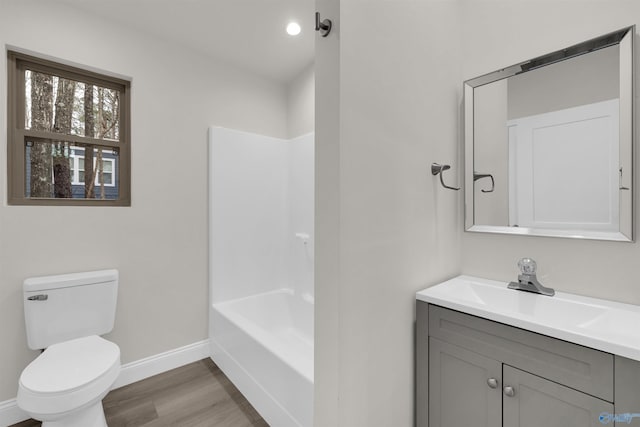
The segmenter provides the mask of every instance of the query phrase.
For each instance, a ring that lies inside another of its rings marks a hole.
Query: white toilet
[[[26,331],[29,349],[46,349],[25,368],[20,377],[17,398],[17,405],[34,419],[43,421],[43,427],[107,427],[101,401],[110,390],[120,372],[120,350],[117,345],[100,337],[112,330],[114,325],[118,283],[118,270],[103,270],[99,271],[32,278],[25,280],[23,285]]]

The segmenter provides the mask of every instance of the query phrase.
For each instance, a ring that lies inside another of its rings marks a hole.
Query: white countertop
[[[560,292],[551,297],[506,288],[508,283],[467,276],[459,276],[416,293],[417,300],[423,301],[553,337],[618,355],[640,361],[640,306],[587,297]]]

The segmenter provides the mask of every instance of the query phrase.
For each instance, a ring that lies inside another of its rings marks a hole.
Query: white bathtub
[[[272,427],[313,426],[313,298],[296,296],[289,288],[238,299],[212,304],[210,316],[211,352],[214,361]]]

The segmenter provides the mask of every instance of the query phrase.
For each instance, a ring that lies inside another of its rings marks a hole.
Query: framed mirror
[[[464,81],[465,141],[465,227],[467,231],[625,241],[633,241],[633,217],[634,59],[635,25],[534,59],[472,79]]]

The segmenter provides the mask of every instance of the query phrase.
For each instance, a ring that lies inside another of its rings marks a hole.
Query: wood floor
[[[103,401],[108,427],[167,427],[171,426],[188,427],[269,427],[244,397],[213,362],[208,358],[111,391]],[[40,422],[29,420],[10,427],[27,427],[40,426]]]

